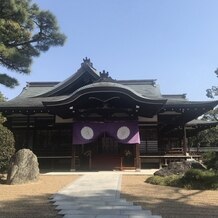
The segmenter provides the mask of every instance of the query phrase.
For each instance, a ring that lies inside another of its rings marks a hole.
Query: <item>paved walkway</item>
[[[81,176],[78,180],[54,195],[51,201],[56,205],[56,209],[59,210],[59,214],[64,215],[64,218],[161,218],[161,216],[151,215],[151,211],[142,209],[141,206],[137,206],[132,203],[120,198],[120,190],[122,174],[116,173],[96,173],[88,174]]]

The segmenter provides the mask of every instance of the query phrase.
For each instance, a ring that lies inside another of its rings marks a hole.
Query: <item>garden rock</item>
[[[7,183],[10,184],[22,184],[38,180],[39,176],[39,167],[38,161],[36,156],[31,150],[27,149],[21,149],[11,158],[10,163],[7,179]]]
[[[188,171],[190,169],[206,169],[206,167],[204,165],[193,159],[190,160],[178,162],[170,162],[168,166],[161,169],[155,172],[154,175],[158,176],[162,176],[179,175],[184,175],[186,171]]]

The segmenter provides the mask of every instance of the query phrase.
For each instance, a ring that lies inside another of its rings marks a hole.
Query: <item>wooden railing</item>
[[[213,151],[218,152],[218,147],[192,147],[191,149],[190,147],[190,152],[195,152],[200,153],[204,152]]]
[[[199,160],[201,156],[202,155],[192,155],[188,156],[184,155],[172,154],[168,154],[164,155],[146,155],[140,156],[140,163],[149,163],[149,159],[152,164],[152,160],[155,163],[159,164],[159,167],[161,167],[168,164],[169,162],[174,161],[180,161],[184,160],[191,159],[191,158]]]

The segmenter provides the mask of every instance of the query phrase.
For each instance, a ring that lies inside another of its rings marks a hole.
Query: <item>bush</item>
[[[215,171],[203,170],[196,169],[192,169],[188,171],[187,171],[183,177],[182,177],[181,181],[183,185],[183,187],[190,189],[218,189],[218,174],[215,173]]]
[[[14,154],[15,150],[14,144],[15,144],[13,133],[1,124],[0,125],[0,173],[5,173],[7,170],[10,159],[13,154]]]
[[[207,152],[203,154],[202,157],[203,162],[207,167],[209,169],[217,170],[218,172],[218,153],[214,152]]]
[[[203,190],[208,189],[218,189],[218,174],[214,171],[195,169],[190,169],[182,176],[176,175],[163,177],[159,176],[155,176],[149,177],[146,181],[146,182],[157,185],[169,186],[180,187],[188,189],[199,189]]]
[[[150,177],[145,181],[148,183],[156,185],[171,186],[179,187],[180,185],[180,180],[182,176],[178,175],[172,175],[164,177],[160,176],[154,176]]]

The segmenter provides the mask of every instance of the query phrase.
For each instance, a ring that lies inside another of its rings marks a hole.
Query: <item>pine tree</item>
[[[33,57],[39,56],[41,52],[47,51],[50,47],[55,46],[62,46],[64,43],[66,38],[64,34],[60,33],[59,28],[57,24],[56,19],[54,15],[48,11],[40,10],[36,4],[32,4],[30,0],[0,0],[0,63],[2,66],[19,73],[29,74],[32,61]],[[8,87],[12,88],[18,85],[18,81],[6,74],[0,72],[0,83]]]

